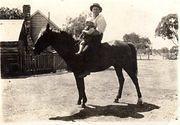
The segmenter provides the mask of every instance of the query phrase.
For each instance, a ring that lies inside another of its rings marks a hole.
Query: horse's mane
[[[77,43],[77,41],[72,37],[74,36],[66,31],[58,31],[52,30],[52,33],[56,35],[58,37],[59,36],[65,38],[66,38],[66,42],[70,42],[70,41],[74,43],[73,44]],[[71,43],[71,44],[72,44],[73,43]]]

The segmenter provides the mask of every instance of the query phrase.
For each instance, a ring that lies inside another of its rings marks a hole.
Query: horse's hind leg
[[[116,103],[118,103],[119,99],[121,98],[123,86],[124,84],[124,77],[122,72],[122,68],[120,67],[114,67],[118,78],[119,84],[119,88],[118,93],[115,100],[113,101]]]
[[[132,80],[135,86],[137,93],[138,97],[138,101],[137,104],[142,104],[143,103],[142,99],[142,95],[140,89],[138,79],[136,73],[135,74],[132,70],[126,69],[125,70],[128,74]]]

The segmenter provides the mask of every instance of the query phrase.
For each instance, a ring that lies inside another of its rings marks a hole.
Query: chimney
[[[31,8],[30,5],[23,5],[23,12],[24,18],[25,20],[29,20],[30,18],[30,12]]]
[[[26,52],[30,52],[31,49],[30,49],[32,46],[33,45],[31,37],[31,24],[30,15],[31,17],[30,12],[31,8],[30,5],[23,5],[23,9],[24,23],[23,22],[24,27],[24,31],[26,35],[26,40],[23,42],[27,42],[25,43],[26,47]]]
[[[48,12],[48,21],[50,21],[50,12]]]

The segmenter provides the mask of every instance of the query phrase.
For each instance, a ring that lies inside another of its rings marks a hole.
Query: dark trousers
[[[84,60],[85,64],[85,66],[87,70],[91,67],[93,61],[94,62],[98,57],[98,55],[97,54],[100,47],[102,38],[103,38],[103,34],[99,34],[101,35],[93,35],[91,39],[92,40],[88,42],[88,47],[87,52],[85,52]]]
[[[92,35],[92,38],[90,42],[88,42],[89,47],[89,51],[91,51],[93,55],[96,54],[96,53],[99,48],[101,44],[101,41],[103,37],[103,34],[99,34],[101,35]]]

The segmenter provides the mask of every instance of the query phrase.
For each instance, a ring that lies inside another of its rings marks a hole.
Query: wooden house
[[[51,27],[59,31],[59,27],[38,10],[34,14],[30,15],[30,6],[28,5],[24,5],[23,7],[24,19],[22,20],[0,20],[0,26],[1,24],[0,32],[1,36],[0,37],[1,61],[1,76],[12,76],[20,74],[34,74],[41,73],[54,72],[59,69],[63,69],[66,68],[66,64],[63,59],[59,57],[57,53],[53,51],[49,51],[45,52],[38,56],[34,57],[32,53],[32,49],[36,41],[41,30],[45,28],[47,24],[48,23],[49,23]]]
[[[42,30],[46,28],[47,23],[49,23],[51,28],[55,29],[56,30],[60,30],[60,28],[54,23],[44,15],[41,11],[37,10],[34,14],[33,13],[30,20],[31,24],[31,36],[33,41],[35,42],[37,40],[38,36],[41,31]]]
[[[12,73],[17,74],[18,71],[19,73],[19,49],[18,51],[19,38],[20,32],[23,24],[23,20],[0,20],[0,42],[1,60],[1,75],[3,76]]]

